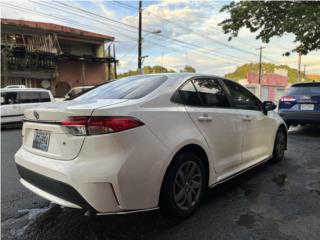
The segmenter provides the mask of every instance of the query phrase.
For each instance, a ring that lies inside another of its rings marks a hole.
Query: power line
[[[232,49],[247,53],[252,55],[257,56],[257,54],[249,51],[232,46],[223,42],[209,37],[199,33],[189,28],[179,24],[175,22],[162,17],[156,14],[149,11],[147,11],[148,13],[158,17],[159,18],[163,19],[163,20],[176,26],[187,31],[197,35],[207,40],[208,40],[212,41],[216,43]],[[124,3],[116,1],[112,1],[120,5],[125,6],[129,6],[134,9],[135,9],[134,7]]]
[[[138,27],[125,23],[112,19],[106,17],[89,11],[81,8],[75,7],[65,3],[53,1],[59,4],[61,4],[65,6],[89,13],[91,15],[97,16],[122,25],[135,29]],[[184,44],[185,45],[203,49],[213,52],[215,52],[211,54],[216,54],[215,50],[207,48],[202,47],[198,45],[187,42],[174,38],[166,36],[161,34],[157,34],[157,36],[158,36],[165,39],[169,39],[176,42],[180,44]],[[243,60],[244,58],[235,57],[235,56],[228,54],[223,53],[226,57],[227,56],[240,59]],[[154,32],[150,30],[142,29],[142,31],[149,33],[153,33]],[[250,61],[252,60],[248,60],[246,61]]]
[[[223,42],[209,37],[200,33],[196,32],[193,30],[189,28],[179,24],[175,22],[162,17],[162,16],[156,14],[149,11],[146,12],[150,14],[151,14],[161,19],[178,27],[192,33],[201,37],[207,40],[208,40],[212,41],[216,43],[232,49],[239,51],[255,56],[257,56],[257,54],[240,48],[235,47],[229,44],[227,44]],[[137,8],[133,6],[122,2],[116,1],[111,1],[119,5],[127,8],[137,10]],[[263,57],[263,58],[273,62],[277,62],[276,61],[272,59],[267,57]]]
[[[61,9],[60,6],[58,8],[57,5],[49,5],[42,2],[37,2],[30,0],[29,1],[35,4],[41,5],[46,7],[55,9],[60,11],[67,12],[71,14],[76,15],[82,17],[86,17],[91,20],[94,21],[98,22],[102,24],[104,24],[106,23],[98,19],[90,17],[90,16],[77,13],[73,11],[68,10],[64,8],[65,9]],[[112,28],[118,32],[112,32],[115,33],[119,33],[119,27],[117,27],[113,25],[109,25],[108,27]],[[120,32],[120,34],[129,38],[133,40],[137,40],[135,39],[133,39],[133,37],[124,33]],[[129,31],[134,33],[136,33],[133,31]],[[124,30],[128,31],[127,29]],[[102,29],[101,27],[100,29]],[[105,29],[104,30],[105,32]]]
[[[70,20],[71,19],[65,19],[52,15],[44,14],[37,12],[36,12],[32,10],[12,5],[13,7],[13,8],[17,9],[19,8],[24,10],[22,11],[32,12],[30,13],[34,14],[51,18],[61,20],[59,21],[69,22],[67,23],[71,22],[76,25],[81,26],[81,25],[75,22]],[[200,55],[210,55],[210,57],[212,57],[212,53],[211,55],[210,53],[192,49],[190,51],[200,52]],[[91,27],[93,26],[87,25],[82,25],[85,26]],[[159,43],[154,43],[157,45],[159,45]],[[167,48],[168,48],[168,46],[164,46]],[[213,58],[216,59],[217,59],[217,57]],[[6,4],[1,3],[4,5]],[[163,46],[165,45],[160,45]],[[243,63],[242,61],[241,63]]]

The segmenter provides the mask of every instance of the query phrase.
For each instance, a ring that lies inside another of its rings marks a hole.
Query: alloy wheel
[[[277,143],[275,147],[276,147],[276,154],[279,159],[282,159],[284,155],[286,142],[284,133],[282,132],[284,131],[279,131],[277,135],[277,140],[276,144]]]
[[[193,208],[198,201],[202,190],[202,175],[200,167],[196,162],[192,161],[185,161],[179,168],[176,174],[174,182],[174,189],[173,187],[174,194],[174,198],[177,205],[180,209],[185,211]]]

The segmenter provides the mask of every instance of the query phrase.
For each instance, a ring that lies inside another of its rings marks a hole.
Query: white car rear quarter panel
[[[130,210],[157,207],[161,183],[161,168],[169,154],[167,148],[151,133],[146,126],[143,126],[129,130],[112,134],[93,136],[86,137],[82,147],[81,152],[78,157],[71,161],[65,161],[50,159],[35,155],[28,152],[22,147],[16,154],[16,163],[28,169],[48,177],[68,184],[75,188],[98,212],[114,212],[124,210]],[[119,206],[116,201],[112,202],[110,184],[113,186]]]

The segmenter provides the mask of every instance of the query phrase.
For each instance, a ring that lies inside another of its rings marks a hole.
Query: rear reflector
[[[280,101],[289,102],[296,101],[296,99],[294,97],[290,96],[283,96],[280,100]]]
[[[73,135],[79,136],[88,135],[97,135],[111,133],[118,132],[134,128],[135,128],[144,124],[137,119],[132,117],[70,117],[61,121],[62,126],[65,126],[68,131]]]

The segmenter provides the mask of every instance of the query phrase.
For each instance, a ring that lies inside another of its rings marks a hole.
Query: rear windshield
[[[141,98],[152,92],[167,80],[167,76],[153,76],[137,76],[124,78],[110,82],[94,89],[88,92],[77,98],[77,99],[81,100],[100,99],[136,99]]]
[[[315,94],[320,95],[320,85],[316,86],[294,86],[288,89],[287,94],[296,95],[313,95]]]

